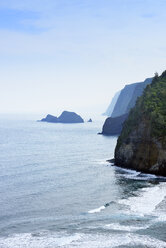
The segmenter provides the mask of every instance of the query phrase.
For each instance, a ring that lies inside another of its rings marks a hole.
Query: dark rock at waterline
[[[110,163],[114,163],[115,161],[114,157],[113,159],[105,160]]]
[[[46,117],[46,118],[41,119],[42,122],[60,123],[84,123],[84,121],[81,117],[81,116],[75,113],[76,112],[63,111],[61,115],[58,117],[56,117],[52,115],[48,114]]]
[[[88,121],[88,122],[92,122],[92,121],[91,117]]]

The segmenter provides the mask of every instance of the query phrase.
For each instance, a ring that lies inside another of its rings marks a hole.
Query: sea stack
[[[62,113],[58,118],[58,122],[61,123],[83,123],[84,121],[81,116],[75,113],[76,112],[63,111]]]
[[[92,121],[91,117],[88,121],[88,122],[92,122]]]
[[[58,118],[52,115],[48,114],[45,118],[41,119],[42,122],[48,122],[57,123],[58,122]]]
[[[166,176],[166,71],[159,77],[157,74],[154,78],[151,84],[146,87],[142,96],[138,100],[134,108],[130,112],[128,117],[124,124],[121,134],[118,139],[117,144],[115,151],[115,164],[118,166],[137,170],[142,172],[155,174],[157,175]]]
[[[61,115],[58,117],[56,117],[52,115],[48,114],[46,117],[46,118],[41,119],[42,122],[60,123],[84,123],[84,121],[81,116],[75,113],[76,112],[63,111]]]

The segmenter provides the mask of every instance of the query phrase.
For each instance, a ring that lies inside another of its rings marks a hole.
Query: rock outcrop
[[[112,113],[111,118],[107,118],[103,126],[102,134],[109,135],[115,135],[115,131],[116,129],[116,134],[120,134],[123,124],[127,117],[130,111],[135,105],[136,101],[142,94],[146,86],[152,82],[152,78],[147,78],[144,82],[136,83],[128,85],[125,86],[121,91],[114,108]]]
[[[46,118],[41,119],[41,121],[45,122],[58,123],[83,123],[84,121],[81,116],[75,113],[76,112],[63,111],[61,115],[58,117],[53,116],[51,115],[47,115]]]
[[[159,175],[166,176],[166,99],[166,71],[159,77],[156,75],[151,84],[146,87],[142,96],[138,100],[135,106],[131,111],[127,119],[124,124],[121,134],[118,139],[117,144],[115,151],[115,164],[122,167],[133,169],[147,173],[151,173]]]
[[[92,121],[91,117],[88,121],[89,122],[91,123]]]

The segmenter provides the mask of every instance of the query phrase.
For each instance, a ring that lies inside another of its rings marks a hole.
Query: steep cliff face
[[[130,109],[134,107],[136,102],[137,98],[141,96],[144,90],[148,84],[152,83],[152,78],[148,78],[143,82],[141,83],[137,83],[135,88],[133,92],[132,98],[130,100],[128,105],[126,109],[126,112],[129,113]]]
[[[144,81],[145,82],[136,83],[129,85],[125,86],[123,90],[121,92],[116,103],[113,111],[111,117],[110,117],[106,119],[104,125],[103,124],[102,134],[109,135],[111,135],[120,134],[122,129],[123,124],[127,117],[130,111],[135,105],[137,98],[141,96],[146,86],[152,82],[152,78],[149,78]],[[116,134],[115,132],[116,129]]]
[[[127,120],[125,122],[121,134],[118,139],[117,144],[115,151],[115,164],[124,167],[134,169],[148,173],[158,174],[159,175],[166,176],[166,99],[166,71],[159,77],[155,77],[150,85],[147,86],[142,96],[138,100],[134,108],[131,110]]]
[[[119,97],[121,91],[118,91],[114,96],[112,99],[112,100],[106,111],[103,115],[109,116],[110,117],[111,116],[114,109],[116,103]]]
[[[136,102],[137,98],[142,95],[143,91],[147,85],[151,83],[152,82],[152,78],[148,78],[143,82],[135,83],[128,85],[125,86],[122,90],[116,103],[113,111],[111,117],[116,117],[129,113],[130,109],[134,107]]]
[[[121,92],[118,99],[116,103],[113,111],[111,116],[112,118],[120,116],[126,114],[127,108],[130,101],[133,95],[133,93],[137,84],[135,83],[136,84],[126,85],[124,88]]]
[[[106,119],[102,129],[102,133],[100,134],[109,135],[120,135],[118,134],[122,131],[122,127],[125,120],[127,119],[128,115],[129,114],[126,114],[118,117],[114,117],[116,118],[109,117]]]

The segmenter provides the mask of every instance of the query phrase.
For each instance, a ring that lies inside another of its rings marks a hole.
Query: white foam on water
[[[137,174],[133,174],[127,175],[125,173],[124,177],[128,179],[139,180],[146,181],[151,179],[155,179],[158,177],[154,175],[151,175],[147,174],[147,175],[139,173],[135,173]]]
[[[118,203],[126,205],[130,208],[131,211],[139,214],[145,216],[143,215],[155,214],[154,212],[157,205],[158,205],[163,201],[166,196],[166,183],[161,183],[158,185],[146,188],[141,189],[138,196],[130,197],[127,199],[123,199],[118,201]]]
[[[105,160],[99,159],[101,160],[97,159],[99,160],[93,160],[94,164],[97,165],[108,165],[108,162]]]
[[[124,168],[116,166],[113,166],[117,169],[115,170],[118,170],[126,173],[122,174],[121,175],[121,176],[127,178],[127,179],[142,180],[157,179],[162,179],[166,180],[166,177],[154,175],[155,174],[148,174],[142,173],[138,171]]]
[[[117,170],[124,172],[128,174],[138,175],[142,173],[135,170],[128,169],[116,166],[114,166],[116,169]]]
[[[101,207],[94,209],[88,211],[88,213],[92,214],[101,212],[103,210],[107,207],[103,206],[101,206]]]
[[[62,235],[61,237],[55,234],[49,234],[42,236],[33,236],[27,233],[28,234],[19,234],[15,235],[5,238],[0,237],[0,247],[3,248],[74,248],[78,248],[76,247],[83,248],[111,248],[118,247],[122,245],[127,247],[128,246],[133,247],[137,245],[142,245],[143,247],[160,248],[166,248],[166,242],[144,235],[140,235],[128,233],[116,234],[112,233],[108,234],[75,234],[70,236]]]
[[[35,236],[37,235],[33,235],[30,233],[25,233],[23,234],[17,234],[4,238],[1,237],[0,240],[0,247],[3,248],[51,248],[64,247],[81,238],[81,235],[79,234],[75,234],[71,236],[60,236],[56,234],[42,234]]]
[[[158,176],[151,174],[138,173],[140,172],[136,173],[130,174],[123,174],[124,177],[128,179],[139,180],[146,181],[156,179],[162,179],[166,180],[166,178],[164,177]]]
[[[105,228],[108,229],[122,231],[133,232],[138,230],[147,229],[150,225],[139,226],[135,226],[123,225],[116,223],[113,223],[105,225]]]
[[[124,233],[126,234],[117,234],[103,235],[93,235],[84,237],[82,241],[81,239],[81,243],[78,241],[77,241],[73,244],[75,245],[74,247],[85,248],[112,248],[122,246],[122,245],[127,247],[127,245],[131,247],[133,247],[137,245],[142,245],[145,247],[150,246],[148,247],[154,248],[158,247],[159,248],[164,248],[166,247],[166,243],[153,238],[147,236],[143,236],[134,234],[128,234]],[[70,248],[73,246],[69,246],[69,248]]]

